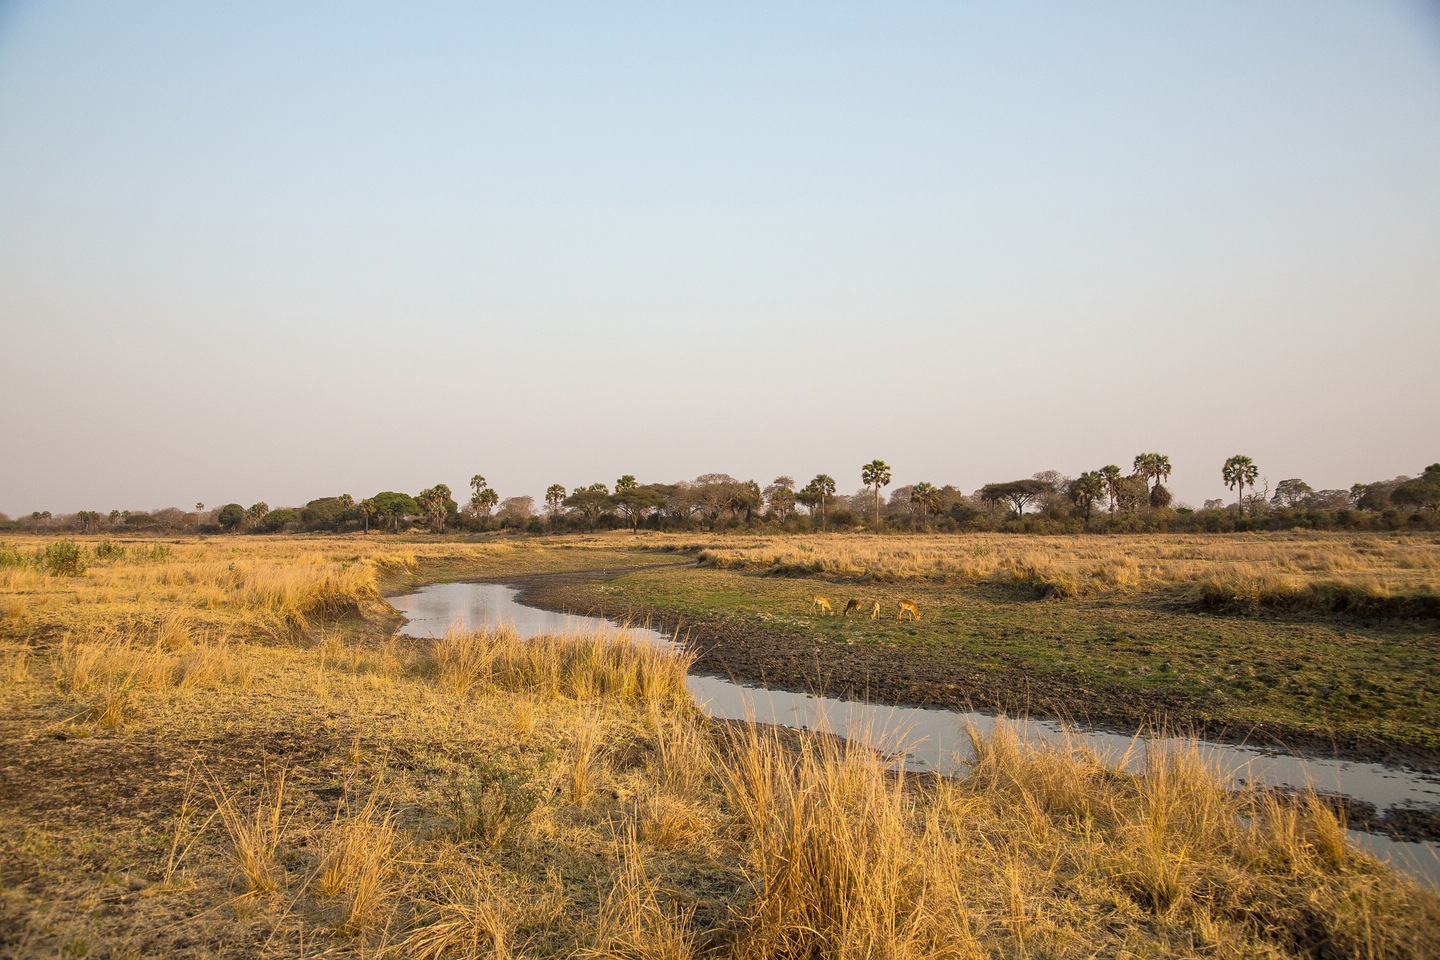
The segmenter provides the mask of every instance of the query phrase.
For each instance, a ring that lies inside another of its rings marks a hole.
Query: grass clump
[[[353,811],[341,806],[324,835],[319,850],[320,866],[313,886],[317,896],[344,898],[344,928],[355,930],[369,929],[382,916],[389,902],[396,868],[397,829],[393,812],[379,810],[377,792],[372,792],[366,802]]]
[[[1268,611],[1300,611],[1313,613],[1408,619],[1440,619],[1440,594],[1432,584],[1425,583],[1399,587],[1381,577],[1356,574],[1344,579],[1330,577],[1309,579],[1248,564],[1238,564],[1208,572],[1196,581],[1193,589],[1194,605],[1203,610],[1252,614]]]
[[[459,696],[481,689],[531,693],[544,697],[605,698],[636,703],[670,703],[685,697],[685,676],[693,658],[648,643],[629,633],[602,630],[567,634],[548,634],[522,639],[512,628],[490,628],[477,631],[452,630],[435,642],[430,651],[432,672],[440,689]]]
[[[248,799],[234,794],[213,776],[210,781],[211,792],[222,824],[230,840],[230,859],[242,874],[249,895],[260,896],[276,892],[285,882],[285,871],[277,860],[276,853],[287,825],[282,816],[285,800],[286,771],[282,770],[271,779],[267,779],[257,796]]]
[[[633,833],[621,838],[619,850],[620,870],[600,910],[591,943],[578,952],[579,957],[601,960],[690,960],[697,956],[697,932],[692,924],[694,909],[666,896],[657,879],[646,870],[642,853]]]

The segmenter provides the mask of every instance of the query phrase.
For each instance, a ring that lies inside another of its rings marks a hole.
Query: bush
[[[221,507],[217,514],[217,521],[220,527],[226,530],[238,529],[244,522],[246,517],[246,512],[244,507],[236,503],[231,503]]]
[[[530,775],[515,772],[487,763],[452,779],[447,792],[446,801],[454,827],[454,835],[461,840],[475,839],[492,849],[525,824],[541,801],[544,792],[532,780]]]
[[[107,539],[97,544],[94,550],[97,559],[106,560],[119,560],[123,559],[126,553],[126,548]]]
[[[60,540],[49,545],[37,554],[36,567],[55,576],[78,576],[86,570],[85,550],[72,541]]]

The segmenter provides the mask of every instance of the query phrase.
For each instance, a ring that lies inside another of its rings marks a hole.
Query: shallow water
[[[854,702],[736,684],[718,677],[692,675],[687,683],[696,700],[712,716],[724,719],[747,719],[796,727],[823,728],[844,736],[859,737],[902,756],[909,769],[962,774],[971,755],[967,724],[987,733],[997,721],[993,715],[935,708],[905,708]],[[1380,764],[1297,756],[1277,751],[1202,741],[1202,753],[1217,769],[1227,772],[1233,781],[1297,788],[1309,787],[1373,804],[1380,814],[1393,807],[1440,807],[1440,779]],[[550,612],[516,602],[518,587],[489,583],[452,583],[432,585],[388,601],[408,620],[399,632],[414,637],[438,637],[454,626],[469,629],[502,625],[513,626],[522,637],[565,631],[621,628],[603,619]],[[1055,741],[1076,737],[1112,760],[1134,770],[1143,766],[1145,750],[1180,746],[1183,741],[1161,738],[1140,739],[1107,732],[1069,729],[1054,721],[1010,718],[1031,741]],[[1397,842],[1379,835],[1350,831],[1360,845],[1433,886],[1440,887],[1440,843]],[[673,644],[671,637],[650,629],[630,627],[628,632],[658,644]]]

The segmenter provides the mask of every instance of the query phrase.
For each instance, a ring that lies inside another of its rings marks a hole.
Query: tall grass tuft
[[[369,929],[382,915],[389,895],[396,864],[396,830],[393,813],[378,809],[378,792],[372,792],[364,804],[352,811],[343,806],[338,810],[320,845],[320,868],[314,883],[314,891],[321,897],[344,896],[346,905],[344,925],[348,928],[358,930]]]
[[[575,805],[583,805],[595,794],[601,769],[601,726],[594,717],[585,717],[574,728],[574,738],[571,743],[565,775],[568,788],[567,793],[569,802]]]
[[[284,882],[284,871],[275,857],[286,825],[282,820],[285,792],[286,772],[282,769],[273,780],[267,780],[258,797],[254,798],[254,808],[242,807],[242,798],[230,794],[216,778],[210,777],[210,789],[220,819],[231,841],[230,859],[240,870],[247,884],[247,892],[252,895],[263,895],[275,892]]]
[[[492,957],[496,960],[507,960],[512,956],[511,941],[516,920],[516,909],[491,883],[469,871],[442,868],[434,871],[436,891],[419,924],[386,955],[409,960],[442,960],[453,957]]]
[[[621,837],[619,856],[621,870],[600,911],[592,942],[577,953],[579,957],[609,960],[692,960],[696,955],[696,934],[692,925],[694,907],[678,905],[663,895],[659,883],[647,873],[637,842],[632,833]]]
[[[933,849],[935,839],[917,814],[904,775],[890,772],[883,756],[849,741],[801,732],[791,747],[778,734],[749,725],[726,763],[726,778],[746,843],[755,896],[742,913],[743,932],[734,955],[755,960],[795,956],[916,958],[942,956],[970,956],[976,954],[963,901]]]
[[[600,631],[541,635],[525,639],[509,628],[491,628],[472,632],[453,630],[433,643],[430,652],[431,670],[440,689],[459,696],[483,688],[533,693],[542,697],[566,696],[581,699],[599,697],[643,704],[681,702],[686,696],[685,678],[693,659],[691,655],[651,644],[627,632]]]

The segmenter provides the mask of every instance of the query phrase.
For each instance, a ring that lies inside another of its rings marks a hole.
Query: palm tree
[[[929,482],[922,482],[915,485],[911,492],[911,501],[924,519],[930,515],[940,512],[941,498],[939,489]]]
[[[1246,486],[1253,487],[1258,476],[1258,469],[1250,457],[1242,455],[1236,455],[1226,460],[1222,468],[1222,478],[1228,488],[1238,489],[1237,498],[1237,507],[1241,516],[1243,516],[1243,491]]]
[[[1118,465],[1111,464],[1104,467],[1097,473],[1103,483],[1107,495],[1109,499],[1109,511],[1113,517],[1124,477]]]
[[[488,516],[490,511],[499,503],[498,493],[489,487],[484,487],[472,500],[477,512],[482,514]]]
[[[375,516],[377,511],[376,506],[372,500],[368,499],[361,501],[358,505],[358,509],[364,521],[364,530],[368,535],[368,528],[371,517]]]
[[[873,487],[875,499],[875,521],[877,529],[879,528],[880,514],[880,489],[891,482],[891,471],[889,467],[884,461],[876,459],[862,467],[862,482],[868,487]]]
[[[1098,472],[1088,471],[1083,473],[1069,484],[1068,491],[1071,501],[1084,511],[1084,521],[1088,525],[1094,503],[1106,494],[1107,486],[1106,481]]]
[[[826,526],[826,505],[829,498],[835,493],[836,487],[835,479],[826,474],[817,474],[802,492],[806,495],[806,499],[811,505],[818,504],[820,508],[821,527],[823,531]]]
[[[1168,480],[1171,473],[1171,464],[1168,456],[1157,453],[1143,453],[1135,457],[1133,468],[1135,475],[1143,476],[1149,481],[1154,480],[1154,486],[1158,486],[1162,480]]]
[[[417,503],[424,512],[429,515],[433,528],[438,533],[443,533],[445,528],[445,520],[448,513],[452,495],[450,488],[442,483],[423,491],[415,498]]]
[[[550,486],[546,491],[545,498],[546,504],[552,515],[558,514],[567,496],[567,491],[565,487],[557,483]]]

